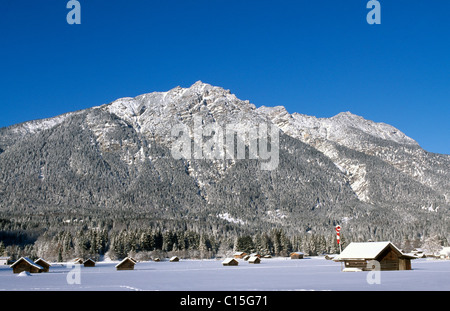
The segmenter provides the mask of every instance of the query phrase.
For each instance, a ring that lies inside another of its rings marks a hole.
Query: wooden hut
[[[341,254],[335,257],[334,261],[344,262],[345,267],[344,271],[369,271],[373,268],[367,267],[367,263],[372,260],[375,260],[379,262],[381,271],[396,270],[411,270],[411,259],[416,259],[417,257],[404,254],[394,245],[390,242],[352,242],[345,248]]]
[[[155,262],[159,262],[160,260],[160,258],[156,257],[158,258],[154,258],[153,261]]]
[[[134,270],[134,265],[135,267],[136,262],[131,259],[132,258],[127,257],[124,259],[119,263],[115,266],[117,271],[122,270]]]
[[[49,272],[49,267],[50,269],[51,264],[44,260],[45,259],[39,258],[34,262],[34,263],[42,267],[43,269],[42,273],[43,272]]]
[[[234,258],[236,259],[240,259],[244,258],[247,254],[248,253],[242,252],[235,252],[233,255]]]
[[[84,267],[95,267],[95,263],[96,265],[95,261],[90,258],[88,258],[85,262],[84,260],[84,264],[83,262]]]
[[[248,259],[248,263],[253,264],[259,264],[261,261],[262,260],[258,257],[256,256],[252,256]]]
[[[227,258],[222,262],[223,266],[237,266],[239,264],[237,260],[234,258]]]
[[[44,269],[42,266],[38,265],[32,261],[32,260],[27,257],[22,257],[19,259],[10,266],[13,270],[13,273],[20,273],[24,271],[26,271],[30,273],[39,273],[43,271]]]
[[[246,261],[248,261],[248,259],[252,256],[249,255],[247,255],[242,258]]]
[[[74,264],[83,264],[84,260],[81,258],[77,258],[73,260]]]
[[[303,259],[304,257],[304,253],[300,252],[292,252],[290,255],[290,259]]]
[[[258,253],[253,253],[249,255],[251,256],[249,257],[256,257],[261,258],[262,256]]]
[[[168,260],[171,262],[179,262],[180,258],[179,260],[179,257],[175,256],[172,257]]]

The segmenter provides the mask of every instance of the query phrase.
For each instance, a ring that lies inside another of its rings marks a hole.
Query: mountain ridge
[[[328,222],[340,223],[344,219],[359,232],[364,231],[364,224],[373,222],[381,212],[387,217],[379,226],[387,229],[395,219],[411,218],[413,225],[404,229],[420,228],[424,232],[432,230],[423,225],[433,219],[435,228],[445,228],[450,205],[450,156],[430,153],[424,150],[411,138],[388,124],[374,122],[346,111],[330,118],[319,118],[289,112],[282,106],[258,108],[247,100],[240,100],[228,90],[198,81],[188,88],[177,87],[165,92],[154,92],[131,97],[120,98],[110,103],[46,119],[31,121],[0,129],[0,209],[5,211],[43,208],[52,210],[108,208],[116,207],[147,210],[159,217],[171,219],[204,219],[213,222],[227,222],[240,230],[276,225],[291,230],[313,230],[320,232]],[[196,117],[201,118],[205,124],[221,124],[238,123],[247,129],[266,121],[280,130],[280,164],[274,172],[265,172],[258,169],[259,160],[230,160],[172,159],[170,150],[173,139],[170,128],[181,123],[191,127]],[[285,215],[280,220],[272,215]]]

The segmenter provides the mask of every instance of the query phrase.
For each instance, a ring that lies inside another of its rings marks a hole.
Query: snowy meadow
[[[260,264],[251,264],[239,259],[239,266],[222,266],[222,260],[182,260],[178,262],[160,261],[137,262],[134,270],[116,271],[115,266],[118,262],[98,262],[95,267],[80,267],[79,282],[67,282],[74,267],[63,263],[52,263],[49,272],[27,275],[14,274],[9,266],[0,266],[0,291],[9,291],[152,291],[300,291],[305,290],[326,291],[450,291],[450,260],[418,259],[412,261],[412,271],[380,271],[380,284],[371,284],[367,283],[368,272],[341,272],[341,263],[326,260],[322,257],[312,257],[298,260],[283,258],[262,259]]]

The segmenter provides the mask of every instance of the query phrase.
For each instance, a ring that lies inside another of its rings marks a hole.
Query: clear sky
[[[66,20],[68,0],[52,0],[30,1],[0,0],[0,127],[108,103],[118,98],[156,91],[166,91],[176,86],[188,87],[198,80],[229,89],[241,99],[247,99],[257,106],[284,105],[288,111],[328,118],[343,111],[350,111],[368,119],[393,125],[417,141],[426,151],[450,154],[450,1],[381,0],[381,25],[370,25],[366,22],[367,0],[316,1],[308,0],[283,1],[217,0],[117,0],[81,0],[81,25],[69,25]]]

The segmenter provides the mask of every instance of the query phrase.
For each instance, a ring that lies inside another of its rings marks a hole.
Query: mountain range
[[[292,233],[321,233],[340,223],[347,232],[370,238],[412,235],[417,237],[435,234],[448,235],[450,198],[450,156],[427,152],[414,140],[391,125],[374,122],[345,111],[330,118],[318,118],[297,113],[290,113],[282,106],[258,108],[247,100],[240,100],[228,90],[198,81],[189,88],[176,87],[166,92],[154,92],[134,97],[120,98],[110,103],[46,119],[27,122],[0,129],[0,210],[15,215],[26,215],[56,213],[85,213],[89,211],[103,211],[113,216],[116,209],[132,214],[143,213],[161,221],[199,223],[207,231],[219,226],[230,226],[233,230],[251,232],[277,227]],[[205,124],[239,124],[248,131],[265,122],[279,131],[279,158],[277,167],[272,170],[260,170],[260,159],[221,159],[173,158],[171,148],[175,138],[170,131],[179,123],[192,127],[197,116]]]

